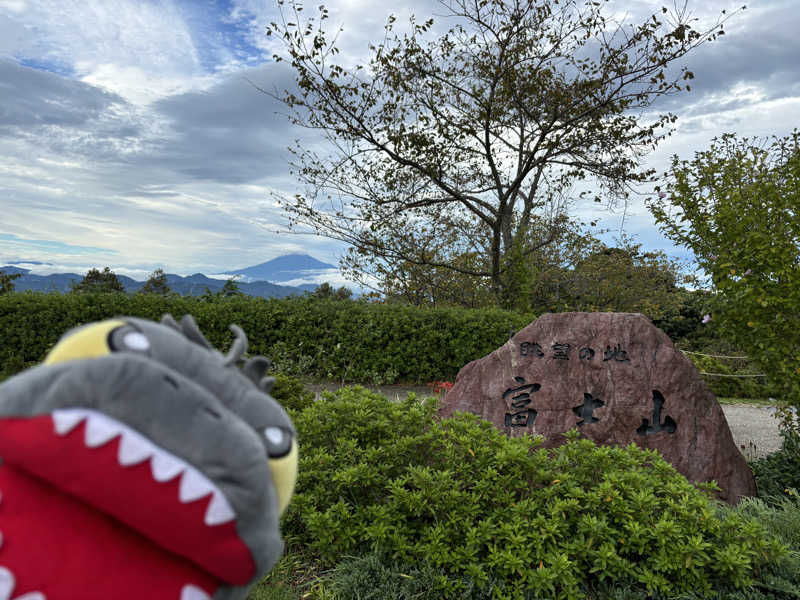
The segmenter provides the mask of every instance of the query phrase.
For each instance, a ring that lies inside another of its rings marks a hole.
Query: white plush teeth
[[[0,600],[9,600],[15,586],[15,580],[14,576],[10,570],[4,567],[0,566]]]
[[[38,592],[30,592],[17,597],[13,600],[46,600],[46,596],[42,593],[37,591]]]
[[[142,462],[150,458],[154,453],[156,449],[154,445],[141,435],[132,430],[125,430],[122,435],[118,450],[118,462],[123,466],[131,466]]]
[[[182,472],[186,466],[186,463],[171,455],[165,452],[158,452],[151,458],[151,468],[152,474],[155,480],[161,482],[165,482],[171,480]]]
[[[52,414],[56,432],[60,435],[65,435],[87,417],[86,413],[84,411],[72,409],[62,409],[58,410],[55,410]]]
[[[181,593],[180,600],[210,600],[211,598],[205,591],[200,588],[190,584],[187,584],[182,588]]]
[[[210,526],[217,525],[227,522],[233,519],[235,515],[230,505],[223,495],[219,491],[215,490],[207,508],[205,516],[205,523]]]
[[[211,494],[215,489],[208,479],[190,466],[183,474],[180,484],[179,491],[179,498],[182,503],[187,503]]]
[[[101,413],[94,413],[87,417],[85,432],[85,444],[89,447],[93,448],[101,446],[108,442],[122,433],[120,423],[115,420],[108,417]]]
[[[181,475],[178,494],[180,502],[187,503],[211,495],[204,518],[206,525],[211,526],[222,524],[235,519],[235,514],[229,502],[212,481],[195,468],[176,456],[156,445],[139,432],[103,413],[92,409],[78,408],[55,409],[52,415],[56,432],[60,435],[65,435],[83,421],[86,421],[84,440],[87,447],[96,448],[119,436],[119,443],[117,456],[119,464],[125,468],[150,460],[150,469],[153,479],[161,483],[168,482]],[[201,589],[188,586],[189,594],[198,593],[203,596],[185,596],[190,599],[208,597]],[[9,596],[3,596],[4,574],[0,569],[0,600],[8,600]],[[32,596],[26,600],[41,600],[36,596]]]

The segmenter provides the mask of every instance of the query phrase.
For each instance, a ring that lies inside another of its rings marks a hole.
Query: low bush
[[[776,498],[783,497],[793,488],[800,489],[800,433],[790,430],[782,429],[780,433],[782,437],[782,445],[778,451],[758,459],[750,463],[755,476],[758,492],[758,497],[770,502]]]
[[[275,382],[271,393],[272,397],[280,403],[286,410],[298,412],[304,410],[313,404],[315,396],[313,392],[307,390],[299,379],[279,373],[275,375]]]
[[[654,451],[632,445],[626,448],[598,447],[572,430],[565,444],[551,451],[539,448],[540,439],[528,437],[508,439],[487,422],[467,413],[439,421],[434,400],[419,402],[411,394],[404,402],[394,403],[357,386],[326,395],[294,418],[302,446],[297,492],[283,520],[284,531],[315,556],[322,566],[335,567],[345,556],[362,557],[378,552],[406,568],[434,567],[439,572],[437,592],[441,598],[460,598],[469,589],[481,590],[497,598],[579,598],[594,586],[623,587],[667,595],[697,593],[709,595],[722,585],[744,589],[764,566],[783,559],[788,552],[753,519],[720,508],[711,497],[712,484],[692,485]]]

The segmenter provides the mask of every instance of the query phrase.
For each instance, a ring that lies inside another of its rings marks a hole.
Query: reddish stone
[[[463,367],[439,408],[439,416],[446,417],[455,411],[472,412],[487,420],[512,437],[527,434],[545,435],[544,447],[551,448],[565,442],[562,433],[577,426],[584,436],[602,445],[626,446],[633,442],[641,447],[654,449],[692,482],[715,480],[722,490],[719,498],[735,505],[742,497],[756,495],[754,476],[734,441],[720,405],[692,363],[674,346],[669,337],[642,315],[625,313],[563,313],[542,315],[494,352]]]

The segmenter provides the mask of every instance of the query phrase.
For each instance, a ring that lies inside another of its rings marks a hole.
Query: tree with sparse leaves
[[[713,293],[710,298],[711,309],[706,319],[712,321],[721,333],[746,352],[780,388],[786,402],[800,408],[800,133],[796,130],[791,136],[775,140],[771,145],[729,134],[713,140],[709,150],[696,152],[692,161],[673,159],[666,186],[655,188],[659,196],[651,200],[650,208],[662,230],[671,240],[692,250],[699,265],[709,277]]]
[[[146,294],[150,294],[165,295],[170,294],[171,290],[167,282],[166,275],[160,267],[152,273],[139,291],[139,293]]]
[[[94,292],[117,293],[121,293],[125,291],[123,286],[115,274],[109,267],[105,267],[102,272],[95,268],[89,270],[80,282],[76,284],[73,281],[72,288],[72,292],[77,293]]]
[[[660,97],[688,90],[692,72],[683,67],[674,77],[666,75],[674,63],[698,46],[722,34],[723,16],[706,30],[695,30],[684,10],[655,15],[640,25],[617,24],[602,14],[605,2],[566,0],[445,0],[440,3],[451,28],[433,37],[433,19],[418,23],[412,18],[408,35],[394,33],[395,17],[389,17],[382,42],[370,46],[371,57],[366,65],[346,66],[335,62],[339,49],[323,28],[328,11],[322,6],[318,17],[302,22],[300,0],[279,0],[282,19],[267,31],[284,42],[285,53],[274,58],[290,63],[296,75],[297,91],[262,90],[287,104],[292,123],[320,133],[329,143],[329,153],[320,153],[318,144],[293,147],[293,172],[306,190],[292,198],[277,198],[290,216],[290,225],[349,243],[352,248],[343,265],[349,273],[376,274],[399,263],[453,271],[487,284],[499,305],[513,307],[524,289],[524,261],[539,249],[559,240],[569,208],[571,184],[592,175],[611,201],[626,198],[635,185],[648,180],[653,171],[638,171],[640,159],[667,134],[676,117],[668,112],[642,121],[642,114]],[[547,225],[531,234],[534,217]]]
[[[0,270],[0,295],[6,294],[13,293],[15,286],[13,281],[21,277],[21,273],[8,274],[4,271]]]

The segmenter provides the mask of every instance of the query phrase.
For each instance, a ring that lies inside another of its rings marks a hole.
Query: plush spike
[[[180,332],[181,332],[181,328],[177,321],[173,318],[171,314],[162,315],[161,324],[165,325]]]
[[[256,356],[247,360],[242,369],[242,373],[250,379],[254,383],[258,385],[261,379],[272,364],[266,357],[260,356]]]
[[[208,349],[212,349],[212,346],[200,331],[196,322],[192,316],[187,314],[183,316],[180,322],[182,331],[189,340]]]

